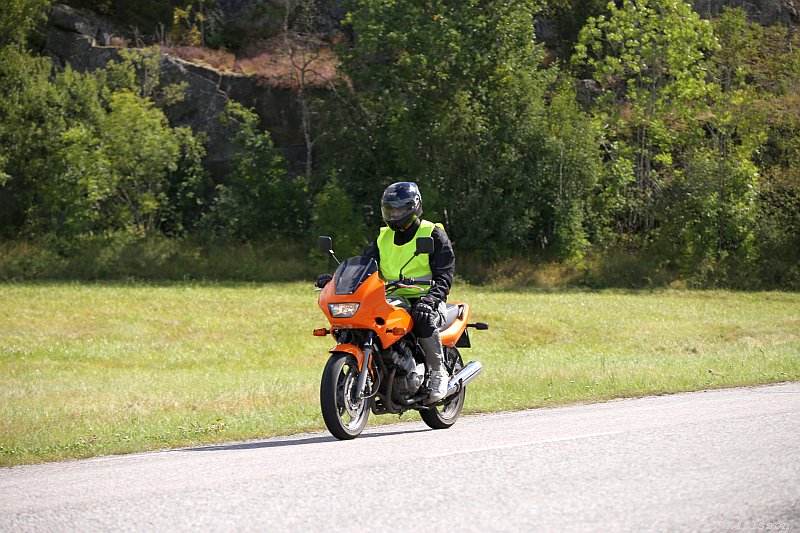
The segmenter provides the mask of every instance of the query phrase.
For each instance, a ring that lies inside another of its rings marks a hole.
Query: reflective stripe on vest
[[[382,278],[387,281],[393,281],[399,279],[401,267],[403,270],[403,275],[408,278],[424,279],[428,280],[432,279],[432,272],[430,266],[430,259],[428,254],[421,254],[412,259],[413,255],[416,250],[416,239],[420,237],[431,237],[434,228],[438,225],[423,219],[413,239],[401,246],[394,244],[395,232],[387,227],[382,227],[377,241],[380,257],[380,269]],[[401,289],[392,293],[399,296],[411,297],[424,295],[427,291],[423,292],[407,289]],[[403,265],[411,259],[410,263],[403,269]]]

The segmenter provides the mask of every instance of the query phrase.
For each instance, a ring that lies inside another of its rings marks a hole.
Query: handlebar
[[[435,280],[423,280],[411,278],[405,278],[400,280],[392,281],[386,284],[386,289],[388,290],[406,288],[416,288],[420,290],[423,290],[421,286],[435,286]]]

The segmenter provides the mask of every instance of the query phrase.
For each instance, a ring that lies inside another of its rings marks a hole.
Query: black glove
[[[331,274],[322,274],[316,279],[315,286],[319,288],[323,288],[325,287],[327,283],[331,281],[333,277]]]
[[[434,310],[438,309],[439,304],[438,300],[434,297],[430,295],[426,295],[419,298],[419,303],[423,303],[429,307]]]
[[[425,303],[421,297],[415,304],[412,310],[412,317],[414,321],[414,331],[420,338],[427,338],[433,335],[437,316],[436,309]]]

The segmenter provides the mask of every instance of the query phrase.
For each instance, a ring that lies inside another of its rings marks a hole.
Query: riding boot
[[[427,403],[434,403],[442,399],[446,394],[449,377],[444,362],[443,349],[439,332],[436,329],[431,337],[423,338],[418,338],[419,343],[425,354],[427,364],[430,369],[430,385],[431,392]]]
[[[430,337],[424,338],[418,338],[418,341],[425,354],[426,361],[427,365],[431,371],[437,371],[443,368],[444,364],[443,348],[439,331],[434,329],[434,333]]]

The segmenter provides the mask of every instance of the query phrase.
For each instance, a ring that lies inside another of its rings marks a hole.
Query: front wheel
[[[464,405],[465,397],[465,386],[458,393],[445,399],[443,404],[433,406],[426,410],[421,410],[420,415],[425,424],[434,429],[446,429],[452,426],[456,422],[460,415]],[[457,349],[455,348],[447,348],[447,366],[451,378],[457,374],[463,367],[463,362]]]
[[[352,355],[344,353],[334,353],[329,359],[323,371],[320,389],[320,401],[323,418],[328,429],[333,436],[341,440],[348,440],[357,437],[363,430],[366,425],[369,413],[368,399],[358,398],[356,390],[359,373],[357,361]]]

